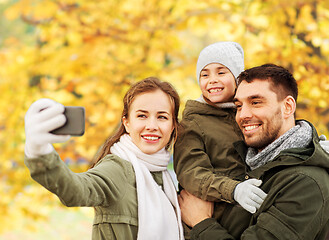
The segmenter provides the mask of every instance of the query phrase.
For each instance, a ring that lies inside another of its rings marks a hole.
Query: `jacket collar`
[[[315,128],[311,123],[305,120],[297,120],[296,123],[299,121],[306,121],[311,125],[313,133],[312,134],[312,143],[306,148],[291,149],[287,149],[283,151],[278,155],[270,162],[258,168],[251,171],[247,164],[245,163],[246,167],[246,171],[251,177],[260,178],[265,172],[277,167],[284,168],[291,166],[298,165],[318,166],[321,167],[326,168],[329,173],[329,154],[325,152],[322,148],[319,143],[319,138]],[[245,160],[248,148],[244,141],[239,141],[234,143],[234,147],[244,162]]]

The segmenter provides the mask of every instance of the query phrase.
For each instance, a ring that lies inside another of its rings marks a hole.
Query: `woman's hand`
[[[198,198],[184,190],[183,190],[178,197],[178,200],[181,210],[182,219],[188,226],[193,227],[200,222],[208,218],[211,218],[213,213],[214,204],[211,202],[205,201]]]
[[[31,105],[27,112],[25,116],[25,135],[26,133],[25,152],[26,156],[30,158],[36,157],[47,154],[53,151],[52,143],[56,143],[63,142],[67,141],[70,137],[69,135],[58,135],[52,134],[49,132],[65,124],[66,119],[63,113],[65,109],[63,105],[56,102],[50,99],[39,99]]]

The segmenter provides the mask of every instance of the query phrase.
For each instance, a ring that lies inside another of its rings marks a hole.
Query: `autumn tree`
[[[23,163],[24,153],[24,114],[32,102],[42,97],[52,98],[66,105],[78,105],[86,107],[86,132],[83,137],[75,138],[64,144],[54,145],[64,159],[84,159],[90,161],[103,141],[115,128],[119,120],[122,96],[131,84],[148,76],[156,76],[173,84],[181,95],[183,107],[186,99],[198,97],[200,93],[195,78],[195,65],[200,50],[211,42],[227,40],[240,42],[245,51],[245,66],[249,67],[270,62],[284,66],[290,69],[298,81],[300,92],[298,103],[298,115],[313,122],[320,133],[329,134],[329,90],[329,31],[329,2],[317,0],[257,0],[251,1],[235,0],[231,1],[209,0],[202,1],[188,0],[100,0],[96,1],[78,0],[21,0],[17,1],[2,1],[10,6],[2,13],[7,25],[6,37],[0,41],[0,89],[1,93],[0,112],[0,145],[2,160],[0,164],[0,188],[3,193],[0,199],[1,222],[5,224],[4,218],[19,216],[44,218],[45,214],[31,207],[31,201],[35,200],[41,206],[50,196],[44,191],[39,193],[29,189],[33,184]],[[28,30],[12,35],[8,33],[13,22]],[[15,226],[2,224],[0,230]],[[15,207],[10,203],[15,199]]]

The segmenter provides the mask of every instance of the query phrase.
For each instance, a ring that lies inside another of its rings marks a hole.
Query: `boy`
[[[244,173],[244,164],[236,151],[234,150],[233,143],[240,140],[243,140],[243,136],[235,120],[236,109],[232,101],[236,90],[236,80],[238,76],[244,69],[244,55],[242,47],[238,43],[232,42],[218,42],[208,46],[201,51],[198,59],[196,73],[197,78],[202,94],[199,99],[187,101],[183,116],[181,123],[181,129],[174,147],[174,167],[180,186],[195,196],[204,200],[215,202],[214,209],[214,218],[219,219],[226,204],[238,202],[244,208],[251,213],[255,213],[267,195],[258,187],[262,184],[261,180],[252,179],[242,182],[234,180],[234,178]]]

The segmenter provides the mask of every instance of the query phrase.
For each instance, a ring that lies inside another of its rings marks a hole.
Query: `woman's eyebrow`
[[[158,111],[158,114],[165,114],[170,115],[170,113],[166,111]]]

